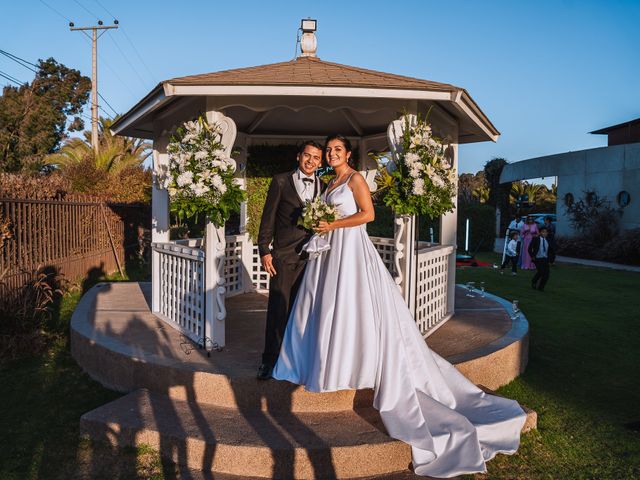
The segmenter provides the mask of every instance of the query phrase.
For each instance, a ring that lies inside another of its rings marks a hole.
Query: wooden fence
[[[53,199],[33,198],[0,198],[0,224],[2,235],[0,246],[0,301],[17,293],[22,286],[30,282],[40,270],[62,275],[65,280],[75,281],[100,272],[111,273],[118,270],[118,263],[124,267],[126,243],[131,232],[124,232],[130,226],[123,217],[122,210],[97,199],[88,196],[68,195]]]

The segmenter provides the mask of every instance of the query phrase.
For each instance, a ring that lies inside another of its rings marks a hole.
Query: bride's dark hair
[[[356,169],[355,163],[355,159],[353,157],[353,148],[351,143],[349,139],[345,136],[341,134],[334,134],[326,137],[324,148],[325,156],[326,154],[326,149],[329,142],[333,140],[337,140],[341,142],[344,146],[346,151],[352,153],[348,160],[348,164],[351,168]],[[325,160],[326,163],[326,157]]]

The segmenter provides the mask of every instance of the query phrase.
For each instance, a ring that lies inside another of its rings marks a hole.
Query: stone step
[[[244,477],[317,479],[326,478],[351,478],[371,476],[382,476],[406,472],[411,460],[410,446],[387,436],[377,411],[372,408],[335,412],[305,412],[293,413],[280,410],[276,412],[250,409],[239,410],[192,402],[187,402],[141,389],[83,415],[80,422],[82,434],[98,441],[105,441],[118,447],[148,445],[177,464],[194,469]]]

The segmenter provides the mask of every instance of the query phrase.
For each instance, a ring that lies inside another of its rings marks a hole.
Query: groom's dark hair
[[[307,140],[300,145],[298,150],[298,154],[302,154],[307,146],[311,146],[318,149],[322,151],[324,150],[322,146],[317,142],[313,140]]]

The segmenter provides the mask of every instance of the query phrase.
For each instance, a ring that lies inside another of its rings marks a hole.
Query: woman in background
[[[521,269],[535,269],[535,266],[528,252],[528,248],[533,238],[538,236],[539,233],[538,228],[532,216],[527,216],[525,224],[521,227],[520,234],[522,243],[521,254]]]

